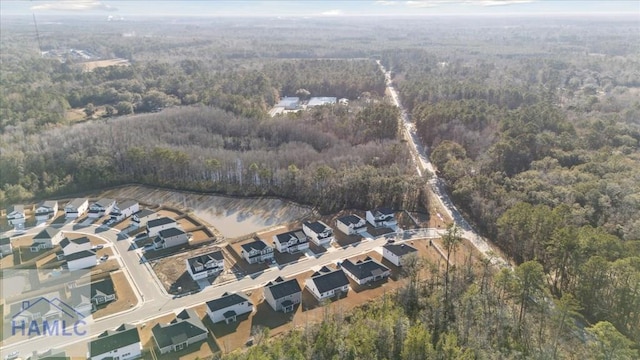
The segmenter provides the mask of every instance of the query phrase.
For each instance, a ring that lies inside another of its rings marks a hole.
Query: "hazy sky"
[[[375,0],[353,0],[349,1],[333,0],[318,1],[308,0],[297,0],[235,1],[225,0],[175,1],[151,0],[147,1],[107,0],[103,1],[95,0],[0,0],[0,11],[1,16],[14,15],[30,15],[33,11],[37,14],[83,14],[123,16],[131,16],[135,17],[148,15],[191,16],[352,16],[356,15],[375,16],[383,15],[392,16],[460,14],[472,15],[531,14],[590,14],[609,13],[624,14],[640,16],[640,0],[609,1],[551,0],[417,0],[411,1]]]

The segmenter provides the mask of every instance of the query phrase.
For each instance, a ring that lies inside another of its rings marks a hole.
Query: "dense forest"
[[[319,19],[260,20],[222,19],[214,23],[199,19],[160,23],[149,21],[109,23],[60,19],[58,25],[42,24],[41,50],[84,49],[102,59],[117,57],[128,60],[129,66],[100,67],[88,72],[79,59],[42,56],[28,19],[11,20],[0,23],[2,78],[0,102],[0,205],[6,205],[132,182],[223,194],[279,196],[312,205],[324,212],[387,205],[400,209],[420,209],[426,205],[426,180],[415,175],[408,150],[400,136],[398,110],[385,99],[384,78],[373,60],[378,59],[393,72],[393,80],[440,177],[444,180],[457,206],[492,241],[519,265],[513,270],[493,271],[486,263],[456,267],[421,280],[416,269],[433,266],[416,260],[406,288],[351,313],[329,310],[323,322],[272,341],[261,341],[247,352],[228,356],[233,359],[387,359],[566,358],[637,359],[640,341],[640,49],[638,21],[562,19],[449,19],[373,21],[357,18],[346,21]],[[300,95],[347,97],[350,105],[322,106],[304,112],[268,117],[268,109],[282,97]],[[453,252],[457,237],[452,233],[448,241]],[[481,265],[482,275],[470,269]]]

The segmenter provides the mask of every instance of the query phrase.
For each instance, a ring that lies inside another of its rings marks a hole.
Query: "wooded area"
[[[477,227],[519,265],[516,269],[492,273],[487,263],[482,277],[465,267],[454,267],[423,282],[410,268],[408,288],[352,313],[327,314],[325,321],[270,342],[262,341],[245,353],[230,355],[230,359],[307,359],[344,358],[361,359],[568,358],[637,359],[640,341],[640,50],[638,21],[582,19],[453,19],[443,18],[378,21],[355,17],[347,21],[316,19],[262,20],[222,19],[213,23],[200,19],[162,24],[149,21],[95,24],[90,21],[42,26],[42,50],[82,48],[103,58],[122,57],[132,64],[84,71],[77,60],[41,57],[29,21],[3,21],[0,30],[2,73],[0,104],[0,205],[6,205],[132,182],[235,195],[272,195],[310,204],[325,212],[383,205],[414,210],[426,206],[426,181],[416,175],[408,149],[399,137],[398,110],[384,99],[384,79],[373,59],[378,59],[393,72],[393,81],[455,203]],[[305,95],[347,97],[350,105],[322,106],[303,112],[269,118],[266,111],[283,96]],[[456,251],[457,235],[453,232],[445,240],[448,252]]]

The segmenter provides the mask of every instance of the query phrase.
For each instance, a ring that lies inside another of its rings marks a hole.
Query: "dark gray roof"
[[[250,302],[250,300],[243,295],[236,293],[224,293],[220,298],[208,301],[206,304],[210,312],[212,312],[224,309],[234,305],[239,304],[245,302]]]
[[[27,359],[29,360],[67,360],[71,358],[66,355],[66,353],[64,350],[50,349],[45,352],[41,353],[36,353],[32,355]]]
[[[122,202],[117,204],[117,206],[120,210],[129,208],[138,204],[138,201],[132,200],[125,200]]]
[[[151,228],[168,224],[174,223],[177,222],[173,219],[168,217],[161,217],[161,218],[150,220],[147,224],[148,228]]]
[[[331,230],[331,228],[323,222],[321,221],[317,221],[313,222],[304,222],[303,224],[307,227],[313,231],[318,234],[323,232],[328,229]]]
[[[327,273],[322,273],[314,274],[311,279],[315,284],[317,289],[320,293],[324,293],[334,289],[339,288],[345,286],[349,284],[348,280],[342,269],[338,269]]]
[[[114,199],[104,198],[102,198],[95,202],[94,205],[98,205],[104,208],[105,208],[113,204],[115,201]]]
[[[220,249],[216,251],[196,256],[188,259],[187,261],[193,273],[196,273],[195,266],[199,265],[204,266],[208,262],[212,260],[220,261],[224,259],[223,253]]]
[[[183,234],[185,234],[185,232],[177,227],[172,227],[174,228],[170,228],[159,231],[158,234],[160,237],[164,238],[182,235]]]
[[[269,246],[263,241],[261,240],[257,240],[250,243],[245,244],[241,245],[242,249],[246,252],[250,252],[253,250],[261,251],[267,247]]]
[[[297,238],[298,242],[306,242],[307,240],[306,236],[302,230],[303,229],[298,229],[284,233],[276,235],[276,238],[279,243],[287,243],[293,238]]]
[[[137,216],[138,218],[142,218],[150,215],[155,214],[155,212],[149,209],[145,209],[147,208],[140,210],[133,215]]]
[[[110,295],[114,295],[116,292],[111,278],[106,278],[103,280],[99,281],[88,284],[71,289],[70,293],[71,297],[71,305],[76,306],[81,303],[81,296],[87,296],[93,298],[99,295],[109,296]]]
[[[123,324],[116,329],[112,331],[107,330],[98,336],[99,337],[89,343],[89,350],[91,358],[132,344],[140,342],[139,334],[136,326],[127,324]]]
[[[34,238],[34,240],[41,239],[50,239],[60,232],[60,229],[51,227],[47,227],[37,234]]]
[[[40,202],[37,207],[45,207],[53,209],[57,204],[57,201],[42,201],[44,202]]]
[[[63,249],[64,248],[71,244],[71,243],[80,244],[90,243],[90,241],[87,237],[83,237],[76,239],[71,239],[71,240],[65,237],[62,241],[61,239],[60,245]]]
[[[93,256],[94,257],[96,256],[95,252],[94,252],[90,250],[81,250],[83,251],[76,252],[65,256],[65,258],[68,262],[79,259]]]
[[[343,261],[341,265],[344,270],[347,271],[353,275],[358,279],[362,280],[370,277],[378,275],[389,270],[388,268],[372,259],[368,259],[364,261],[360,261],[353,263],[348,259]]]
[[[364,220],[360,217],[356,215],[350,214],[352,215],[348,215],[338,218],[337,221],[342,223],[348,226],[353,224],[354,225]]]
[[[185,309],[177,315],[175,319],[171,323],[162,325],[157,323],[152,329],[153,335],[159,347],[162,348],[178,344],[183,342],[189,339],[208,332],[208,330],[204,325],[194,310],[190,309]]]
[[[66,204],[65,207],[68,206],[72,206],[75,208],[77,208],[81,206],[86,202],[89,200],[85,198],[75,198]]]
[[[375,216],[379,216],[381,215],[383,216],[394,215],[394,214],[393,210],[387,207],[383,207],[379,208],[372,210],[372,212]]]
[[[274,299],[279,299],[302,291],[299,285],[297,280],[295,278],[285,281],[279,277],[273,282],[269,282],[266,286],[264,290],[272,293]]]
[[[397,256],[402,256],[410,253],[417,252],[417,249],[414,248],[409,245],[403,244],[387,244],[383,246],[383,247],[389,251]]]
[[[11,244],[10,239],[10,237],[0,237],[0,245],[7,245]]]
[[[7,213],[7,215],[15,211],[15,212],[24,213],[24,206],[22,205],[11,205],[13,206],[9,206],[6,211]]]

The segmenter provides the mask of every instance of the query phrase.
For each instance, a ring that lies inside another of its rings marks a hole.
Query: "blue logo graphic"
[[[86,335],[86,330],[87,324],[82,313],[78,311],[58,298],[48,299],[44,297],[41,297],[22,302],[20,311],[11,317],[11,331],[12,335],[33,336],[81,336]]]

